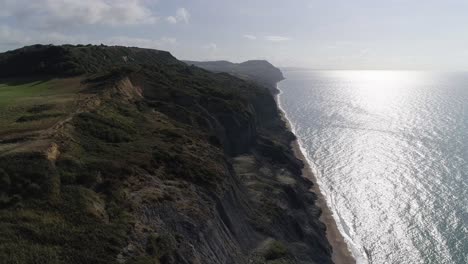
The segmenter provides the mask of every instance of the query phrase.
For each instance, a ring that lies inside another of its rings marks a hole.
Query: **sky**
[[[251,0],[53,0],[0,0],[0,51],[5,51],[32,44],[97,44],[134,46],[167,50],[179,59],[198,60],[225,60],[239,62],[251,59],[266,59],[280,67],[302,67],[318,69],[343,69],[462,70],[468,69],[468,1],[464,0]]]

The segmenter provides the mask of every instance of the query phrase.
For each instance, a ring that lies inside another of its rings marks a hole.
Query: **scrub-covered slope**
[[[330,263],[330,248],[325,236],[324,225],[318,221],[319,209],[314,205],[315,195],[307,191],[311,184],[300,176],[302,165],[293,155],[289,144],[294,138],[281,119],[273,97],[267,89],[224,73],[217,74],[181,63],[166,52],[133,48],[97,46],[41,46],[37,45],[0,55],[1,68],[11,70],[0,72],[0,94],[6,94],[17,103],[11,105],[1,100],[0,114],[14,117],[2,121],[0,129],[0,256],[2,263],[274,263]]]

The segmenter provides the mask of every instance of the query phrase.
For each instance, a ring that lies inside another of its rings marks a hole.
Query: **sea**
[[[281,92],[278,98],[280,107],[284,112],[317,179],[320,190],[324,194],[339,228],[358,263],[439,264],[451,263],[468,264],[468,72],[388,71],[325,71],[301,69],[282,69],[286,79],[277,85]]]

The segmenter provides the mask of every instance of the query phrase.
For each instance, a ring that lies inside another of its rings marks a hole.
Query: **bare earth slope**
[[[97,46],[35,46],[0,55],[0,69],[14,68],[18,70],[0,71],[0,93],[15,90],[9,95],[22,103],[20,108],[0,107],[0,112],[16,116],[0,123],[0,257],[4,263],[275,263],[331,263],[331,249],[326,239],[324,226],[319,220],[320,211],[315,204],[316,196],[308,191],[312,184],[301,176],[302,163],[294,157],[290,144],[294,138],[282,121],[273,97],[268,89],[226,74],[217,74],[181,63],[166,52],[132,48]],[[32,88],[38,82],[46,86],[37,91]],[[52,92],[52,97],[43,97]]]

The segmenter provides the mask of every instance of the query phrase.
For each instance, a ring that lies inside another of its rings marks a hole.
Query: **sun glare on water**
[[[335,72],[339,78],[357,88],[349,91],[352,92],[351,96],[359,107],[362,107],[366,111],[373,113],[383,114],[404,103],[406,96],[412,92],[411,87],[420,80],[419,76],[423,73],[414,75],[414,72],[396,71],[342,71],[340,72]]]

